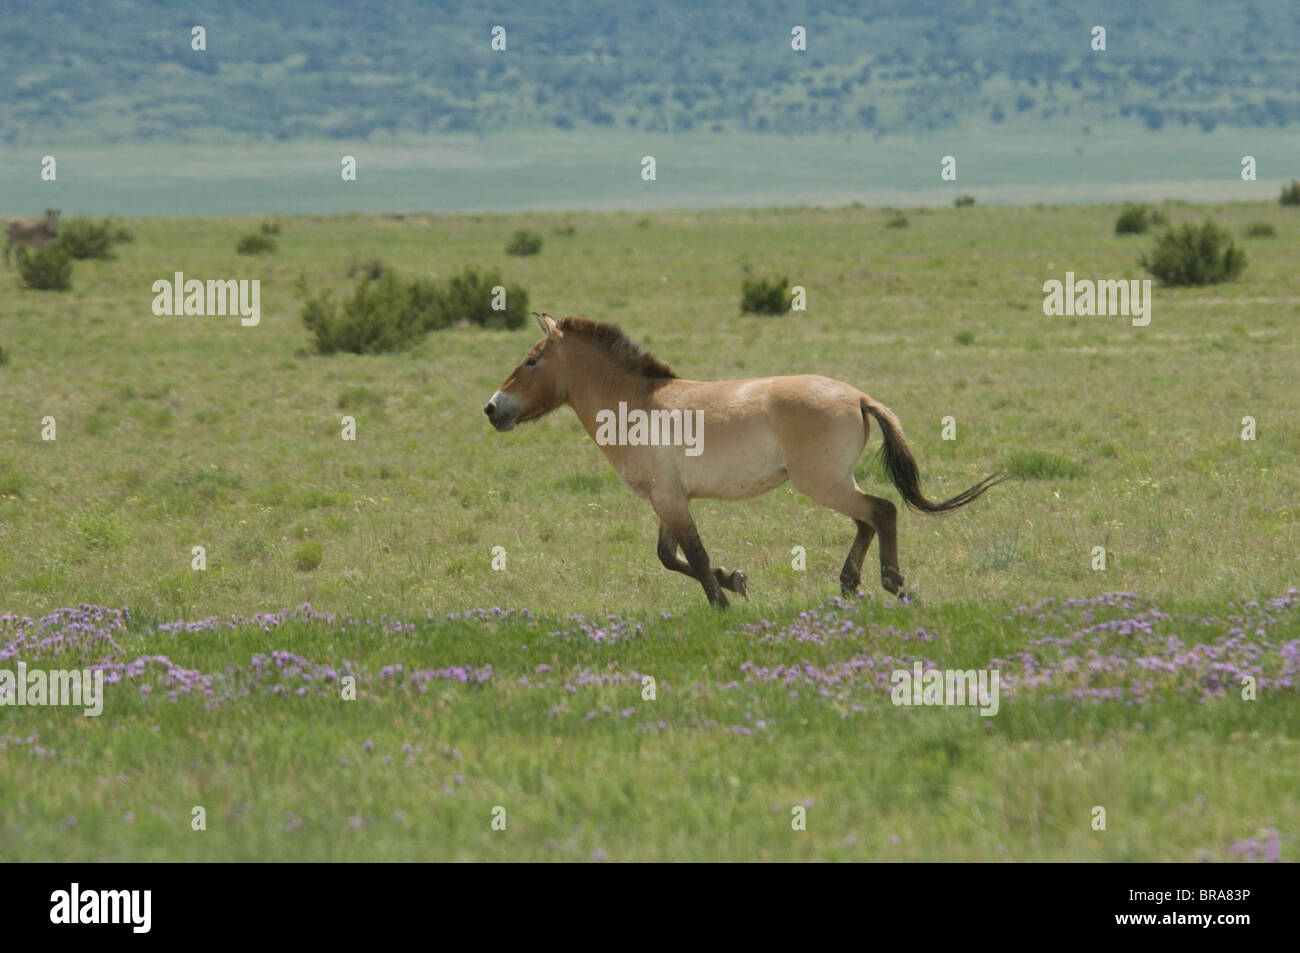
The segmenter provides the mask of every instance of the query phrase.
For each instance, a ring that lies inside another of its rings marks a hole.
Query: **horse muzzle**
[[[506,432],[513,429],[517,422],[517,416],[513,407],[513,401],[499,392],[495,393],[483,409],[491,424],[498,432]]]

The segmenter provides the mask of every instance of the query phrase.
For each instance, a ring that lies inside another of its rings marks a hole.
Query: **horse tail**
[[[900,422],[889,409],[864,394],[861,399],[861,407],[864,419],[869,415],[875,418],[881,430],[883,442],[880,452],[888,475],[908,506],[919,511],[932,514],[949,512],[967,504],[981,496],[986,490],[1008,478],[1008,474],[998,471],[966,490],[942,502],[930,501],[921,491],[918,466],[905,440]]]

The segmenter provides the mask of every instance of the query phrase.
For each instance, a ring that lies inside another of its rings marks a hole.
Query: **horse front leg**
[[[657,549],[657,555],[665,568],[695,578],[695,572],[688,563],[677,555],[679,544],[676,538],[661,519]],[[729,573],[722,567],[713,567],[713,573],[721,587],[748,598],[746,574],[740,570],[735,570]]]
[[[710,604],[722,608],[727,608],[729,604],[711,564],[685,500],[656,502],[652,500],[652,504],[663,525],[681,547],[686,556],[692,575],[702,586]]]

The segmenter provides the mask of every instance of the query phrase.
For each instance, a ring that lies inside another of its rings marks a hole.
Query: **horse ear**
[[[533,315],[539,327],[548,338],[555,339],[563,337],[554,319],[549,314],[533,312]]]

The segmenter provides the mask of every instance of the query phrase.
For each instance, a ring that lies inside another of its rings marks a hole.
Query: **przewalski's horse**
[[[5,229],[6,242],[4,249],[4,256],[6,267],[10,262],[11,248],[15,245],[30,245],[38,248],[47,245],[57,236],[58,228],[59,210],[47,208],[44,219],[13,219],[8,222]]]
[[[852,595],[859,585],[864,557],[874,536],[878,533],[882,585],[900,597],[904,580],[898,568],[895,504],[859,490],[853,472],[868,438],[870,418],[875,418],[882,432],[884,465],[907,505],[926,513],[944,513],[969,503],[1006,476],[996,473],[943,503],[930,501],[921,493],[918,469],[893,412],[848,384],[812,375],[707,382],[679,379],[672,370],[632,343],[617,326],[571,316],[557,322],[551,316],[534,314],[544,335],[483,408],[493,426],[502,433],[568,403],[632,493],[648,500],[660,520],[658,555],[665,567],[699,580],[711,604],[727,606],[723,588],[747,596],[746,575],[711,565],[688,507],[692,498],[749,499],[790,481],[794,489],[854,520],[858,531],[839,576],[844,594]]]

